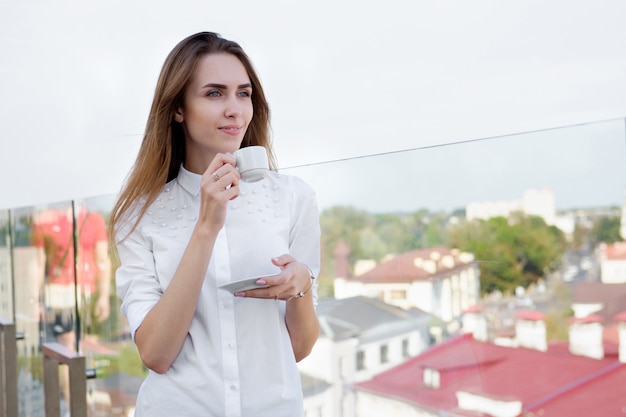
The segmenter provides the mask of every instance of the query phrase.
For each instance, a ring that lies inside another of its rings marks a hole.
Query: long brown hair
[[[185,157],[185,140],[182,126],[174,120],[175,111],[184,101],[184,93],[200,58],[208,54],[217,53],[231,54],[238,58],[246,70],[252,86],[253,117],[244,136],[241,147],[256,145],[266,147],[271,169],[276,170],[276,164],[270,137],[270,110],[258,76],[248,56],[236,42],[224,39],[219,34],[211,32],[200,32],[184,39],[176,45],[166,58],[160,73],[141,146],[135,163],[112,210],[109,231],[113,239],[116,228],[126,213],[133,209],[138,202],[143,201],[130,231],[135,228],[151,203],[155,200],[165,184],[175,178]]]

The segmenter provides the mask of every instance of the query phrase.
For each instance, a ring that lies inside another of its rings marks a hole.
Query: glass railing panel
[[[13,293],[11,252],[10,251],[11,246],[10,227],[10,213],[8,209],[6,210],[0,210],[0,316],[8,320],[14,320],[13,303]]]
[[[301,177],[317,192],[322,232],[322,269],[319,276],[320,314],[323,332],[310,357],[300,363],[307,416],[387,415],[394,410],[425,411],[411,403],[423,401],[423,408],[433,410],[426,394],[430,390],[445,390],[446,378],[436,368],[424,370],[418,356],[467,332],[464,313],[479,303],[488,311],[474,335],[489,342],[512,343],[517,311],[536,310],[545,314],[545,342],[565,343],[574,289],[579,284],[601,280],[597,251],[600,245],[620,240],[619,227],[626,186],[626,166],[624,120],[617,120],[356,158],[280,170]],[[96,369],[97,378],[88,381],[89,409],[98,416],[132,415],[137,390],[146,373],[120,310],[113,279],[118,260],[105,232],[114,196],[101,197],[0,212],[0,272],[0,286],[3,273],[13,276],[2,290],[14,294],[6,311],[14,310],[17,330],[26,334],[20,344],[20,416],[41,416],[43,411],[40,345],[45,341],[64,341],[87,357],[87,367]],[[447,262],[465,262],[463,270],[432,279],[430,287],[352,285],[370,271],[402,254],[435,248],[437,258],[412,259],[425,270]],[[453,355],[467,372],[456,377],[458,382],[471,382],[472,388],[489,392],[491,382],[485,373],[468,371],[480,361],[469,342]],[[415,366],[411,389],[419,396],[400,403],[375,390],[392,384],[397,365]],[[63,272],[68,258],[73,270]],[[542,380],[547,385],[553,376],[547,374]],[[75,236],[76,240],[62,238],[63,233]],[[374,301],[358,302],[358,295]],[[68,288],[56,288],[69,281]]]
[[[485,307],[483,339],[500,343],[529,343],[509,338],[515,332],[517,314],[524,310],[537,310],[545,316],[544,340],[531,347],[539,349],[550,342],[567,343],[567,331],[574,288],[578,283],[599,282],[598,244],[623,239],[617,234],[626,186],[626,165],[624,120],[617,120],[514,135],[291,168],[282,172],[300,176],[316,190],[321,211],[322,245],[321,297],[335,296],[337,278],[349,275],[358,285],[352,285],[352,295],[369,295],[404,308],[411,305],[434,315],[428,326],[429,342],[439,344],[463,333],[463,312],[476,303]],[[404,360],[390,361],[392,344],[367,343],[356,336],[353,348],[323,331],[323,335],[301,367],[316,398],[309,412],[314,416],[322,410],[322,393],[343,393],[331,401],[331,415],[382,415],[407,403],[390,400],[400,391],[420,388],[423,393],[445,384],[434,369],[426,376],[416,364],[414,384],[380,396],[367,394],[374,385],[356,391],[351,388],[381,374],[381,384],[396,384],[386,373]],[[472,291],[472,278],[462,274],[435,282],[429,289],[429,299],[416,295],[412,298],[401,288],[376,288],[364,284],[357,278],[399,254],[432,247],[457,249],[472,256],[476,261],[481,282],[480,291]],[[342,319],[359,320],[338,313],[321,299],[318,311],[338,323]],[[486,383],[481,372],[468,372],[465,381],[478,391]],[[467,344],[463,366],[472,361],[472,345]],[[411,357],[430,348],[427,342],[411,352]],[[433,409],[425,394],[424,409]],[[331,321],[326,321],[327,329],[337,330]],[[353,364],[348,372],[340,372],[347,364]],[[344,406],[356,403],[359,411]],[[383,408],[366,409],[365,403]],[[611,230],[598,231],[602,224]],[[419,401],[418,395],[405,401]]]
[[[120,311],[120,301],[117,296],[115,285],[115,271],[119,265],[114,247],[108,239],[108,222],[115,196],[110,195],[86,199],[76,202],[77,212],[87,218],[84,229],[79,232],[78,259],[85,274],[80,286],[80,300],[79,304],[81,337],[80,342],[80,352],[86,356],[88,368],[95,369],[97,377],[88,381],[88,405],[93,412],[102,417],[130,416],[133,412],[136,394],[143,379],[147,374],[147,370],[143,365],[134,344],[131,339],[128,324]]]
[[[17,331],[24,332],[24,339],[18,343],[19,365],[19,407],[20,415],[29,416],[39,416],[44,414],[43,396],[41,344],[47,342],[59,342],[71,349],[76,349],[76,293],[74,269],[74,227],[72,203],[70,201],[11,210],[13,279],[14,287],[15,317]],[[62,400],[62,410],[67,410],[68,382],[66,370],[60,372],[64,396]]]

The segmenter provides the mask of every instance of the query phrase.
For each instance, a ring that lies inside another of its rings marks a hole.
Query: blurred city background
[[[599,398],[586,415],[619,415],[625,407],[622,382],[626,376],[626,205],[626,125],[623,119],[435,147],[287,168],[283,173],[300,176],[313,185],[320,201],[322,236],[322,269],[319,279],[321,335],[311,355],[300,363],[307,417],[396,415],[411,416],[540,415],[567,416],[574,407],[589,407],[589,398]],[[114,285],[115,257],[112,247],[103,284],[88,272],[98,255],[98,245],[107,241],[100,231],[106,223],[114,195],[0,210],[0,315],[14,320],[24,339],[17,341],[19,416],[43,416],[42,343],[55,341],[55,312],[68,308],[78,316],[69,347],[83,354],[97,378],[86,380],[88,404],[91,416],[133,416],[134,398],[146,372],[130,339],[128,327],[120,313]],[[57,305],[55,269],[66,265],[70,274],[68,305]],[[110,314],[99,318],[94,307],[104,292]],[[66,397],[60,395],[60,409],[67,409]],[[571,154],[582,150],[581,156],[572,161]],[[518,382],[532,378],[532,385]]]
[[[136,392],[146,374],[120,312],[114,284],[115,254],[104,233],[113,200],[136,156],[159,69],[168,51],[184,36],[209,29],[240,42],[258,68],[273,112],[273,137],[281,172],[303,177],[317,191],[322,229],[322,261],[318,311],[323,329],[312,355],[300,363],[307,417],[432,416],[617,416],[626,414],[626,271],[625,222],[626,4],[619,0],[403,1],[258,0],[212,1],[121,1],[35,0],[24,2],[0,2],[0,174],[0,311],[3,349],[0,414],[14,404],[18,417],[45,416],[44,343],[57,343],[84,359],[90,375],[84,381],[87,414],[94,417],[133,416]],[[62,416],[69,411],[67,367],[61,366],[56,402]],[[6,359],[15,347],[15,368]]]

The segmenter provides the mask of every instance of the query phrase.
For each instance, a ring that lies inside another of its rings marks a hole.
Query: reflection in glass
[[[19,411],[21,416],[43,416],[43,375],[41,351],[41,342],[46,338],[46,310],[44,294],[46,272],[45,267],[45,256],[43,248],[35,245],[33,239],[33,234],[40,209],[35,207],[27,207],[12,210],[11,214],[13,278],[16,328],[18,332],[24,333],[24,339],[18,342],[18,373]]]
[[[92,251],[87,245],[79,246],[79,258],[83,264],[83,268],[88,269],[85,257],[90,256],[96,273],[81,285],[80,297],[83,301],[79,302],[81,333],[80,351],[87,357],[87,366],[96,370],[97,378],[88,381],[88,401],[90,408],[102,416],[132,415],[138,388],[147,372],[130,337],[129,327],[124,317],[120,312],[120,303],[115,290],[114,273],[118,266],[115,248],[108,240],[108,222],[114,196],[110,195],[82,200],[76,203],[77,213],[84,213],[92,219],[92,228],[79,233],[80,239],[86,243],[92,242]]]
[[[9,320],[14,320],[13,305],[13,298],[11,264],[11,257],[10,250],[11,246],[10,237],[9,217],[10,215],[9,210],[0,210],[0,317]]]
[[[91,411],[102,417],[132,414],[137,389],[146,372],[128,335],[128,326],[119,312],[119,301],[115,293],[114,281],[115,257],[108,241],[107,224],[113,195],[73,202],[64,202],[12,210],[12,239],[10,247],[14,269],[15,302],[17,330],[25,333],[25,339],[18,342],[19,354],[19,409],[22,416],[43,416],[43,397],[41,343],[56,342],[86,355],[88,368],[96,370],[97,379],[88,380],[88,403]],[[60,367],[61,411],[67,410],[69,398],[67,366]]]

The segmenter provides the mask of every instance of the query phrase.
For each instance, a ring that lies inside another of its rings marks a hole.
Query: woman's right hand
[[[198,226],[216,230],[220,230],[225,221],[226,215],[227,202],[234,199],[239,196],[239,186],[240,176],[239,172],[236,168],[236,160],[232,155],[228,154],[219,153],[214,158],[202,176],[200,190],[201,200],[200,209],[198,217]]]

